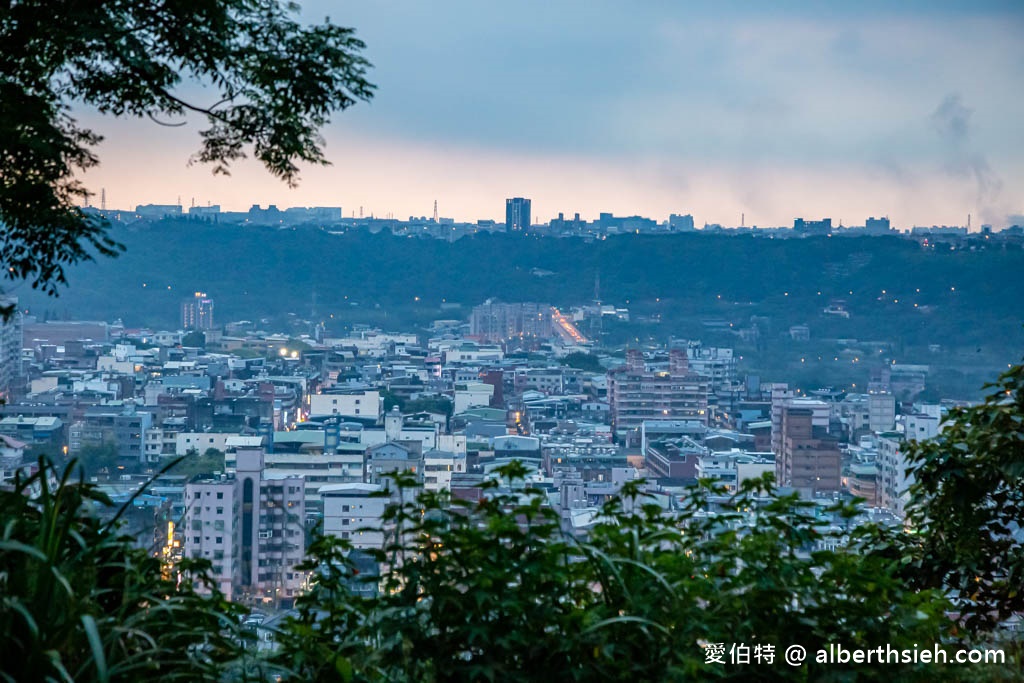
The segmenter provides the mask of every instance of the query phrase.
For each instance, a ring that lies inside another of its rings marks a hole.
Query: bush
[[[584,543],[562,534],[556,512],[544,504],[544,492],[521,484],[524,470],[514,465],[504,470],[513,488],[497,490],[477,504],[430,493],[392,510],[393,540],[378,556],[384,568],[377,597],[356,597],[351,589],[361,581],[342,541],[322,537],[313,545],[307,567],[318,578],[310,592],[298,601],[299,615],[281,630],[276,661],[288,680],[504,680],[686,680],[698,678],[875,680],[894,672],[890,664],[817,664],[812,653],[835,642],[849,648],[886,646],[910,649],[937,643],[959,647],[954,624],[945,614],[950,605],[939,590],[916,590],[902,581],[902,558],[882,551],[902,533],[867,524],[852,531],[821,530],[812,505],[792,496],[777,497],[768,480],[749,484],[729,499],[728,514],[705,515],[710,488],[695,489],[684,508],[671,516],[634,487],[604,507],[599,524]],[[707,646],[749,645],[750,664],[710,663]],[[939,667],[910,663],[898,669],[900,680],[925,680],[939,675]],[[803,645],[813,656],[804,667],[790,668],[781,659],[789,645]],[[848,520],[855,510],[839,504],[831,511]],[[841,546],[837,551],[816,549],[831,542]],[[767,663],[768,646],[774,648],[774,663]]]
[[[127,503],[104,523],[96,512],[112,507],[112,502],[92,485],[70,481],[73,462],[58,480],[55,468],[41,458],[38,471],[27,478],[17,477],[11,489],[0,490],[0,661],[0,679],[8,681],[137,681],[151,675],[167,681],[218,681],[229,668],[238,666],[242,638],[236,627],[239,609],[227,603],[208,581],[206,563],[182,561],[173,574],[156,558],[133,546],[132,538],[117,533],[117,522]]]

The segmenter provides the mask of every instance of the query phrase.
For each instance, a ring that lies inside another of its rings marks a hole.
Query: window
[[[201,537],[199,536],[194,536],[193,539],[193,543],[197,544],[201,543]]]
[[[350,522],[351,521],[347,518],[346,518],[342,520],[342,525],[344,526],[348,526]]]
[[[215,538],[215,543],[218,544],[222,544],[223,542],[223,537],[219,536]]]
[[[342,512],[346,512],[350,511],[350,505],[342,505]]]
[[[216,514],[221,515],[224,513],[224,508],[222,507],[217,507],[216,510]]]
[[[218,500],[222,500],[224,496],[223,492],[218,492],[216,495],[216,496]]]

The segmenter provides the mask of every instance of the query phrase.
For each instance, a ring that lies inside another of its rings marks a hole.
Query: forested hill
[[[899,238],[846,237],[781,240],[728,235],[618,236],[592,242],[505,234],[469,236],[452,242],[352,231],[336,235],[318,227],[283,229],[168,220],[113,227],[111,235],[127,247],[123,256],[80,265],[69,272],[69,285],[59,299],[49,299],[22,287],[14,291],[39,317],[122,318],[126,325],[176,326],[180,301],[198,289],[215,298],[218,321],[298,315],[340,320],[353,319],[358,311],[386,311],[394,326],[444,317],[459,317],[489,296],[508,301],[545,301],[562,307],[592,301],[598,271],[602,301],[630,308],[633,315],[660,314],[666,323],[689,316],[714,316],[742,323],[753,315],[775,316],[781,323],[814,319],[832,299],[844,299],[852,313],[850,335],[873,339],[869,323],[886,328],[895,324],[899,335],[934,337],[944,343],[992,340],[1021,347],[1024,310],[1024,251],[999,247],[974,251],[926,248]],[[441,311],[441,303],[462,303],[462,309]]]

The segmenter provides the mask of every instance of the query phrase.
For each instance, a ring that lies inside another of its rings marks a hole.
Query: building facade
[[[265,474],[264,452],[262,448],[245,448],[235,452],[235,471],[233,475],[199,478],[186,485],[185,504],[184,553],[189,557],[210,559],[215,580],[228,599],[272,602],[280,606],[289,606],[304,586],[305,575],[294,568],[304,560],[305,543],[304,481],[302,477],[286,476],[271,478]]]
[[[807,496],[841,491],[841,455],[838,439],[828,433],[826,428],[815,424],[815,412],[813,407],[791,404],[783,407],[781,417],[782,444],[780,453],[776,453],[776,477],[779,485],[792,487]]]
[[[552,310],[549,304],[529,302],[517,303],[503,303],[490,300],[473,308],[470,318],[470,332],[473,337],[483,341],[501,342],[515,337],[526,338],[547,339],[553,335],[552,318]]]
[[[22,377],[21,359],[23,343],[23,334],[22,317],[18,307],[18,299],[14,297],[0,297],[0,306],[9,307],[13,306],[13,312],[10,319],[0,322],[0,398],[7,400],[11,397],[12,391],[16,392],[21,389]]]
[[[182,302],[181,307],[181,313],[182,329],[207,330],[214,330],[214,301],[203,292],[195,292],[193,297]]]
[[[673,349],[670,353],[668,370],[655,372],[646,370],[641,352],[637,350],[627,350],[625,365],[607,372],[608,398],[613,429],[616,434],[621,436],[632,430],[639,429],[645,420],[680,420],[695,421],[707,425],[709,384],[708,379],[690,371],[685,350]]]
[[[364,390],[350,390],[334,391],[310,396],[310,416],[337,415],[347,417],[368,418],[378,422],[382,416],[382,410],[383,404],[379,389],[366,389]]]
[[[528,230],[531,225],[531,200],[526,198],[517,197],[515,198],[510,198],[506,200],[506,231],[519,231]]]

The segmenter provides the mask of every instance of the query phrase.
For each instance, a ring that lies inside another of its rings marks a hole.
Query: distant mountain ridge
[[[1018,343],[1024,318],[1024,252],[1018,249],[952,250],[925,249],[913,241],[886,237],[815,238],[782,240],[748,236],[685,234],[662,236],[626,235],[596,240],[542,238],[517,234],[478,234],[452,242],[353,231],[338,235],[319,227],[228,226],[183,220],[114,225],[110,235],[125,245],[127,251],[117,258],[82,264],[69,270],[69,285],[57,300],[18,287],[14,292],[39,316],[124,320],[130,326],[176,327],[180,301],[200,289],[215,299],[217,322],[296,314],[299,318],[343,316],[369,308],[390,312],[391,326],[398,327],[442,317],[441,304],[462,303],[461,315],[490,296],[508,301],[542,301],[565,307],[593,300],[596,274],[600,272],[600,296],[605,302],[672,319],[693,315],[743,316],[736,304],[753,304],[756,312],[798,321],[818,315],[831,299],[843,299],[854,312],[852,324],[874,314],[919,328],[911,304],[935,311],[922,334],[948,337],[943,343],[1002,335],[1007,343]]]

